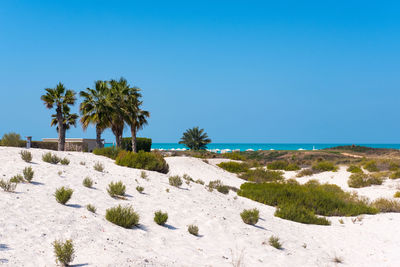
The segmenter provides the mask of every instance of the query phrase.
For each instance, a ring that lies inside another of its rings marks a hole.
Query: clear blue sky
[[[194,126],[205,128],[214,142],[271,142],[400,143],[400,15],[400,3],[385,1],[121,1],[79,0],[57,1],[6,0],[0,2],[0,135],[13,130],[23,135],[33,135],[35,140],[56,136],[56,129],[50,127],[50,111],[39,101],[45,87],[53,87],[60,81],[77,92],[93,84],[95,80],[124,77],[143,90],[145,108],[151,111],[150,123],[139,135],[153,138],[153,142],[177,142],[185,129]],[[95,137],[93,128],[83,133],[80,126],[67,132],[68,137]],[[109,130],[104,135],[109,142],[114,139]]]

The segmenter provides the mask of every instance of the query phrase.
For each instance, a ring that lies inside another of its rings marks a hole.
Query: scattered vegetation
[[[266,170],[262,168],[258,168],[253,170],[249,170],[244,173],[242,173],[239,177],[246,180],[258,183],[261,183],[275,181],[279,181],[284,179],[283,174],[285,174],[281,171],[278,171]]]
[[[199,179],[198,178],[195,182],[195,183],[203,185],[205,184],[203,180]]]
[[[400,198],[400,191],[398,191],[394,194],[394,198]]]
[[[73,194],[73,190],[69,188],[65,188],[63,185],[63,187],[56,189],[56,191],[54,195],[56,199],[57,202],[64,205],[68,202],[72,195]]]
[[[234,152],[230,153],[226,153],[225,152],[224,157],[232,160],[236,160],[245,161],[246,159],[246,157],[239,152]]]
[[[400,177],[400,170],[398,170],[394,171],[390,176],[390,179],[399,179]]]
[[[140,174],[141,178],[145,179],[149,178],[148,177],[145,171],[141,171],[141,176]]]
[[[252,225],[254,225],[258,222],[259,216],[259,210],[255,208],[253,209],[246,209],[241,212],[240,215],[244,223]]]
[[[236,173],[240,173],[245,172],[250,169],[249,168],[248,164],[244,163],[240,163],[232,161],[228,161],[230,162],[222,162],[216,165],[223,169],[229,172]]]
[[[75,256],[74,255],[74,248],[73,243],[71,239],[64,241],[60,240],[56,240],[53,242],[53,246],[56,259],[56,263],[65,266],[69,266],[69,265],[73,260]]]
[[[65,157],[66,158],[61,159],[60,162],[62,165],[69,165],[70,161],[69,159]]]
[[[84,186],[88,188],[91,188],[93,185],[93,181],[90,177],[86,177],[86,179],[85,177],[82,183],[83,185]]]
[[[45,162],[53,164],[58,164],[61,160],[57,155],[50,153],[52,152],[48,152],[44,154],[43,153],[42,160]]]
[[[355,165],[350,165],[347,169],[348,172],[353,173],[363,173],[363,170],[359,167]]]
[[[279,161],[270,162],[272,163],[267,164],[267,168],[270,170],[280,170],[291,171],[295,171],[300,170],[300,167],[295,163],[290,163],[286,161],[282,160],[277,160]]]
[[[223,184],[221,180],[216,180],[214,181],[210,181],[208,185],[208,188],[210,192],[212,192],[214,188],[215,189],[219,192],[224,194],[228,194],[229,192],[229,187]]]
[[[269,239],[269,244],[273,247],[277,249],[282,249],[282,245],[280,241],[279,237],[275,236],[271,236]]]
[[[169,167],[162,155],[160,153],[139,151],[138,153],[127,151],[121,151],[116,159],[116,164],[122,166],[140,169],[155,171],[166,174],[169,170]]]
[[[363,168],[370,172],[378,172],[379,170],[378,165],[377,167],[376,161],[372,160],[367,162],[366,162],[363,167],[365,167]]]
[[[392,200],[383,198],[380,198],[373,201],[372,206],[376,208],[381,212],[400,212],[400,202],[396,200]]]
[[[139,193],[143,193],[144,189],[142,186],[137,186],[136,189]]]
[[[126,186],[121,182],[123,181],[119,181],[115,183],[113,182],[111,182],[108,186],[107,190],[108,194],[112,197],[119,197],[124,196],[126,191]]]
[[[163,213],[160,209],[159,211],[156,211],[154,215],[154,221],[159,225],[163,225],[167,222],[168,218],[168,214],[167,213]]]
[[[199,229],[198,226],[194,225],[189,225],[188,228],[188,232],[193,235],[198,236]]]
[[[112,223],[125,228],[132,228],[133,226],[137,226],[139,223],[139,215],[135,212],[131,206],[127,206],[123,207],[120,205],[117,206],[112,208],[107,209],[106,212],[106,219]]]
[[[87,210],[93,213],[96,213],[96,209],[97,210],[95,206],[90,204],[89,204],[87,205],[86,206]]]
[[[117,147],[111,146],[113,147],[95,148],[92,153],[96,155],[104,156],[115,160],[120,152],[122,151],[122,149]]]
[[[335,172],[339,169],[338,168],[333,162],[325,161],[318,161],[312,165],[312,170],[316,172],[322,172],[331,171]]]
[[[4,134],[0,142],[0,146],[17,147],[23,147],[25,143],[22,139],[21,141],[21,137],[19,134],[12,132],[10,133]]]
[[[17,184],[18,183],[15,183],[10,180],[7,181],[2,179],[0,181],[0,188],[1,188],[6,192],[14,192],[16,188]]]
[[[95,170],[99,172],[103,172],[104,170],[104,165],[100,162],[96,162],[94,166],[94,170]]]
[[[28,163],[30,163],[31,162],[33,157],[31,152],[30,152],[26,150],[22,150],[20,153],[21,157],[21,159]]]
[[[14,176],[10,179],[10,182],[15,183],[20,183],[24,181],[24,179],[22,175],[19,174]]]
[[[304,169],[297,173],[296,177],[299,177],[310,176],[314,174],[314,171],[312,170],[313,169],[308,168]]]
[[[372,175],[361,173],[355,173],[349,176],[348,183],[349,187],[355,188],[368,187],[366,186],[377,185],[381,185],[383,181],[383,179],[379,177]]]
[[[303,206],[298,206],[294,204],[289,203],[285,203],[278,206],[274,214],[274,215],[283,219],[285,219],[301,223],[308,224],[326,225],[330,225],[330,222],[325,218],[316,216],[312,209],[307,209],[307,208]]]
[[[176,175],[177,176],[170,176],[169,179],[169,184],[172,186],[178,187],[182,185],[182,180],[180,176]]]
[[[32,168],[33,167],[28,166],[30,167],[25,167],[23,171],[23,175],[25,180],[29,182],[31,182],[34,176],[34,172]]]

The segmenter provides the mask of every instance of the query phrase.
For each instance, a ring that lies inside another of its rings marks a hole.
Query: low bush
[[[216,165],[223,169],[229,172],[236,173],[247,172],[245,171],[249,170],[249,166],[245,163],[241,163],[231,161],[227,162],[222,162]]]
[[[69,188],[65,188],[63,185],[63,187],[56,189],[56,191],[54,195],[56,199],[57,202],[64,205],[68,202],[72,195],[73,194],[73,190]]]
[[[95,206],[90,204],[89,204],[87,205],[86,206],[87,210],[93,213],[96,213],[96,209],[97,210]]]
[[[183,174],[182,178],[189,184],[191,182],[195,182],[192,177],[191,177],[187,174]]]
[[[107,190],[108,194],[112,197],[115,197],[124,196],[126,191],[126,186],[121,182],[123,181],[121,181],[114,183],[115,182],[111,182],[108,186]]]
[[[120,152],[123,150],[121,149],[113,146],[113,147],[95,148],[92,153],[96,155],[103,156],[110,158],[115,160]]]
[[[222,181],[218,180],[214,180],[216,181],[210,181],[208,185],[209,191],[213,191],[213,189],[215,189],[219,192],[224,194],[228,194],[229,192],[229,187],[223,184]]]
[[[88,188],[91,188],[93,185],[93,181],[90,177],[86,177],[86,179],[85,177],[82,183],[83,185],[84,186]]]
[[[347,169],[348,172],[353,173],[363,173],[363,170],[359,167],[355,165],[350,165]]]
[[[96,162],[93,168],[95,168],[93,169],[99,172],[103,172],[104,170],[104,165],[102,163],[98,162]]]
[[[400,170],[398,170],[394,171],[390,176],[390,179],[396,179],[400,178]]]
[[[122,166],[140,169],[155,171],[166,174],[169,170],[169,167],[162,155],[160,153],[152,152],[148,152],[140,151],[137,153],[126,151],[121,151],[116,159],[116,164]]]
[[[25,145],[25,141],[21,140],[21,136],[19,134],[12,132],[11,133],[5,134],[3,136],[0,142],[1,147],[2,146],[15,147],[22,147]]]
[[[389,170],[392,171],[396,171],[400,169],[400,165],[394,162],[391,162],[389,165]]]
[[[368,187],[366,186],[377,185],[381,185],[383,181],[383,179],[379,177],[362,173],[355,173],[349,176],[348,183],[349,187],[355,188]]]
[[[322,172],[331,171],[335,172],[339,169],[338,168],[333,162],[325,161],[318,161],[312,165],[312,170],[316,172]]]
[[[253,170],[249,170],[244,173],[242,173],[239,177],[246,180],[258,183],[270,182],[275,181],[279,181],[284,179],[283,174],[285,174],[281,171],[278,171],[266,170],[262,168],[258,168]]]
[[[380,198],[373,201],[372,206],[376,208],[381,212],[400,212],[400,202],[396,200],[392,200],[383,198]]]
[[[120,205],[117,206],[112,208],[107,209],[106,212],[106,219],[112,223],[125,228],[131,228],[138,225],[140,217],[139,216],[133,209],[131,206],[127,206],[123,207]]]
[[[25,167],[23,171],[23,175],[25,180],[29,182],[31,182],[31,179],[32,181],[34,175],[34,171],[33,171],[32,167]]]
[[[60,163],[63,165],[69,165],[70,161],[68,158],[64,158],[60,160]]]
[[[394,194],[394,198],[400,198],[400,191],[398,191]]]
[[[143,193],[144,189],[142,186],[137,186],[136,189],[139,193]]]
[[[159,211],[156,211],[154,215],[154,221],[159,225],[163,225],[167,222],[168,218],[168,214],[167,213],[163,213],[160,209]]]
[[[14,176],[10,179],[10,182],[15,183],[20,183],[24,181],[24,179],[22,175],[19,174]]]
[[[69,266],[69,265],[73,260],[75,256],[74,255],[74,248],[72,240],[69,239],[64,242],[61,240],[56,240],[53,242],[53,246],[56,259],[56,263],[65,266]]]
[[[181,180],[180,176],[176,175],[177,176],[170,176],[169,179],[169,184],[172,186],[178,187],[182,185],[182,178]]]
[[[378,172],[379,170],[379,169],[375,161],[373,160],[366,162],[363,167],[365,167],[363,168],[370,172]]]
[[[204,181],[200,179],[198,179],[194,182],[198,184],[204,185]]]
[[[136,152],[139,151],[151,152],[152,139],[148,138],[144,138],[138,137],[136,139]],[[123,138],[121,144],[121,148],[125,150],[132,151],[132,138],[130,137],[125,137],[127,138]]]
[[[50,152],[45,153],[42,157],[42,160],[45,162],[53,164],[58,164],[61,160],[58,156],[54,154],[54,155]]]
[[[254,225],[258,222],[259,216],[259,210],[255,208],[253,209],[246,209],[241,212],[240,215],[244,223],[252,225]]]
[[[233,160],[237,160],[244,161],[246,160],[246,157],[239,152],[233,152],[231,153],[227,153],[223,154],[223,157],[226,158]]]
[[[198,226],[194,225],[189,225],[188,228],[188,232],[193,235],[198,236],[199,229]]]
[[[297,164],[293,163],[290,163],[286,161],[282,160],[277,160],[279,161],[270,162],[272,163],[267,164],[267,168],[270,170],[280,170],[291,171],[295,171],[300,170],[300,168]]]
[[[277,208],[274,215],[283,219],[289,220],[301,223],[308,224],[326,225],[330,225],[330,222],[325,218],[316,216],[314,212],[313,211],[302,206],[298,206],[293,204],[287,203],[286,203],[277,207]]]
[[[147,179],[148,177],[145,171],[141,171],[141,175],[140,175],[142,179]]]
[[[30,152],[26,150],[22,150],[20,153],[21,157],[21,159],[28,163],[30,163],[31,162],[33,157],[31,152]]]
[[[282,249],[282,243],[281,245],[279,237],[273,236],[272,235],[269,239],[269,244],[273,247],[277,249]]]
[[[304,169],[297,173],[296,177],[299,177],[310,176],[314,174],[314,171],[312,169],[306,168],[308,169]]]
[[[14,192],[16,188],[17,184],[18,183],[15,183],[9,180],[10,181],[8,181],[1,179],[0,182],[0,188],[1,188],[6,192]]]

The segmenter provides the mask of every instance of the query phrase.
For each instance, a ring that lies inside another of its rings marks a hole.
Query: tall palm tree
[[[96,127],[96,144],[99,148],[103,146],[101,140],[101,136],[104,130],[109,127],[110,123],[110,116],[112,111],[107,97],[110,92],[110,88],[108,82],[99,80],[95,82],[95,89],[88,88],[84,91],[80,91],[80,95],[83,99],[83,101],[80,105],[80,111],[82,115],[80,121],[84,131],[90,124],[94,124]]]
[[[179,143],[179,144],[183,144],[185,145],[192,150],[201,150],[206,149],[206,145],[210,143],[211,143],[211,139],[209,139],[207,133],[204,133],[204,129],[199,129],[199,127],[195,127],[191,129],[187,129],[185,133],[183,135]]]
[[[121,77],[118,81],[116,80],[111,80],[110,83],[111,88],[110,92],[108,96],[112,110],[110,118],[110,123],[111,129],[116,139],[116,144],[119,148],[121,145],[122,139],[125,122],[124,117],[123,107],[126,100],[126,97],[129,92],[130,88],[129,84],[128,84],[127,80]]]
[[[75,93],[74,91],[66,89],[64,85],[60,82],[55,88],[45,88],[46,94],[42,95],[41,98],[47,108],[51,110],[54,106],[57,113],[52,116],[57,120],[58,128],[58,151],[65,151],[65,141],[66,125],[65,123],[69,113],[70,114],[69,105],[74,105],[76,100]]]
[[[142,101],[140,101],[141,94],[140,93],[140,89],[132,86],[129,90],[124,103],[123,108],[124,114],[124,118],[125,122],[129,125],[131,130],[132,146],[132,151],[136,153],[136,136],[138,131],[144,127],[144,125],[148,124],[147,118],[151,117],[149,111],[141,110]]]

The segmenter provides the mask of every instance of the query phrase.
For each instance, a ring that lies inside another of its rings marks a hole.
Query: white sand
[[[235,200],[235,192],[224,195],[216,191],[210,193],[202,185],[191,183],[188,187],[185,183],[180,190],[168,185],[168,175],[150,172],[148,181],[140,178],[140,170],[116,166],[112,160],[86,153],[56,153],[61,156],[67,156],[71,161],[69,166],[53,165],[42,162],[41,157],[45,150],[31,150],[34,156],[32,164],[24,163],[18,154],[21,149],[0,147],[0,177],[7,178],[22,172],[23,168],[30,165],[35,170],[34,184],[19,184],[15,193],[0,192],[0,266],[55,266],[55,260],[51,243],[58,238],[72,238],[76,248],[76,257],[73,263],[79,266],[154,266],[230,266],[242,256],[242,266],[336,266],[331,260],[336,256],[342,258],[345,266],[397,266],[400,262],[400,214],[366,215],[362,221],[353,223],[350,218],[344,218],[345,224],[339,224],[338,217],[330,218],[332,226],[305,225],[273,217],[275,208],[239,197]],[[201,179],[206,182],[219,179],[227,184],[238,187],[243,181],[211,164],[204,163],[201,159],[181,157],[167,158],[172,174],[188,174],[194,179]],[[140,215],[140,228],[124,229],[105,220],[105,209],[120,204],[131,204]],[[395,190],[395,181],[388,181],[383,185],[358,190],[361,194],[373,197],[380,195],[391,197]],[[109,182],[121,180],[127,185],[128,200],[117,200],[110,197],[105,190]],[[239,214],[244,208],[259,208],[261,218],[255,227],[243,223]],[[55,201],[53,193],[59,186],[69,186],[75,191],[67,206],[63,206]],[[336,173],[325,173],[312,177],[346,187],[346,172],[342,169]],[[160,209],[169,213],[168,227],[161,227],[153,222],[154,211]],[[283,243],[284,250],[277,250],[267,244],[271,235],[279,236]],[[187,224],[198,224],[200,231],[200,237],[191,236],[187,231]],[[94,190],[82,187],[82,180],[88,175],[96,182]],[[96,161],[104,162],[106,173],[99,173],[92,169]],[[89,213],[84,206],[89,203],[97,206],[97,214]],[[138,184],[144,187],[145,194],[139,194],[135,189]],[[297,180],[304,181],[311,178],[305,177]],[[81,161],[87,162],[85,166],[80,165]],[[56,173],[64,171],[61,177]]]

